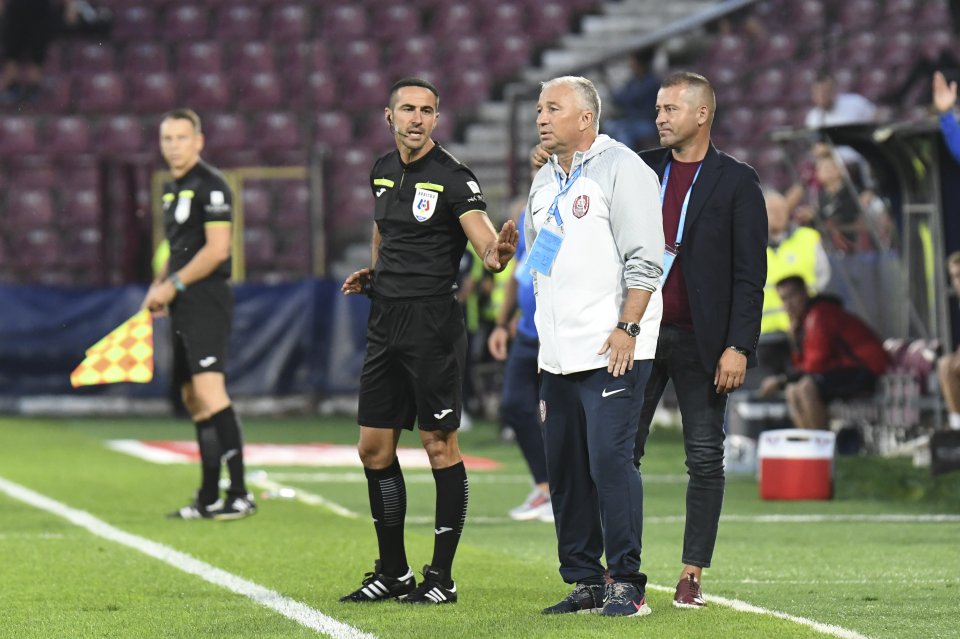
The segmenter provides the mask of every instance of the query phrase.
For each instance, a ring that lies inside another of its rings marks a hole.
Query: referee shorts
[[[366,351],[360,385],[358,425],[372,427],[413,429],[415,419],[421,430],[454,430],[459,428],[462,404],[462,392],[467,346],[466,330],[462,311],[456,299],[452,296],[424,301],[399,301],[373,300],[369,316]]]
[[[178,387],[191,381],[194,375],[207,372],[224,372],[233,314],[233,299],[232,292],[226,280],[218,278],[209,278],[191,285],[176,297],[170,307],[173,348],[173,382]]]

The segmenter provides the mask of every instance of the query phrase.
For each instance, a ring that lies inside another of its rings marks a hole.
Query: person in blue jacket
[[[940,126],[947,146],[955,160],[960,161],[960,125],[954,112],[957,101],[957,81],[948,82],[942,72],[938,71],[933,75],[933,103],[934,107],[940,115]]]

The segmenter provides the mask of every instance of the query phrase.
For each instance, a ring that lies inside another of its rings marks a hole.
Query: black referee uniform
[[[228,282],[231,271],[231,259],[226,259],[208,277],[194,283],[178,294],[170,305],[174,349],[173,380],[177,387],[190,382],[193,375],[206,372],[224,372],[233,312],[233,297]],[[175,273],[186,265],[206,243],[205,230],[207,225],[228,225],[232,223],[232,194],[223,174],[202,160],[181,177],[165,185],[162,198],[166,236],[170,245],[169,273]]]
[[[361,426],[412,429],[416,419],[423,430],[459,428],[462,399],[461,395],[466,355],[466,330],[463,316],[455,296],[457,272],[467,239],[459,219],[465,212],[486,210],[486,204],[474,173],[437,144],[425,156],[405,165],[396,149],[380,158],[371,171],[370,180],[376,203],[375,221],[381,238],[373,282],[373,301],[368,322],[367,346],[359,396],[358,422]]]

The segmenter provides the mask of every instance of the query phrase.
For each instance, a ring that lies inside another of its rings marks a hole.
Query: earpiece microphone
[[[398,135],[402,137],[408,137],[407,134],[400,131],[395,127],[391,116],[389,114],[387,117],[388,126],[390,130],[393,134]]]

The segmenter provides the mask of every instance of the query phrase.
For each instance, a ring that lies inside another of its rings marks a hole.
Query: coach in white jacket
[[[542,371],[540,397],[551,494],[555,517],[561,577],[576,587],[564,600],[542,611],[549,614],[601,609],[605,616],[631,616],[650,613],[645,601],[646,576],[640,572],[642,516],[642,482],[631,456],[646,383],[656,348],[662,305],[659,289],[664,249],[658,178],[632,150],[599,132],[600,101],[593,83],[582,77],[560,77],[544,83],[537,108],[537,124],[542,148],[553,155],[535,176],[528,202],[526,225],[528,256],[525,266],[534,270],[537,305],[535,319],[540,338],[539,364]],[[605,586],[604,567],[600,561],[605,552],[610,580]]]

